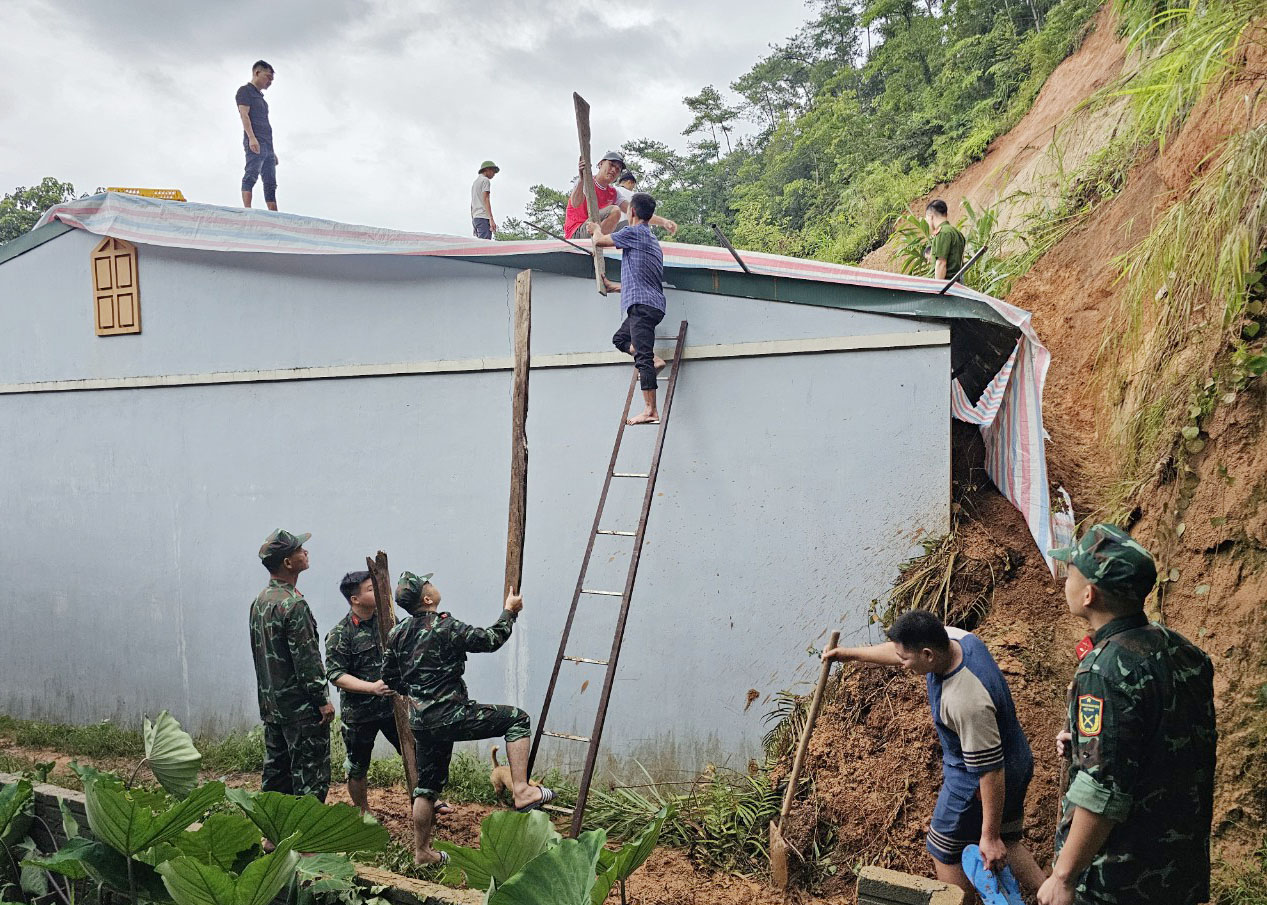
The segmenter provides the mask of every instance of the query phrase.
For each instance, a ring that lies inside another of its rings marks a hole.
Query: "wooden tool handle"
[[[809,740],[821,706],[832,663],[825,660],[822,664],[817,684],[807,717],[806,723],[801,735],[795,755],[792,769],[780,812],[779,827],[781,831],[783,822],[789,813],[803,764]],[[826,650],[837,646],[840,635],[840,631],[834,631],[831,635]]]

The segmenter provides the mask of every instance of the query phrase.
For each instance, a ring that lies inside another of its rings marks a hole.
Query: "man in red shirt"
[[[622,155],[617,151],[608,151],[599,162],[594,173],[594,188],[599,209],[597,219],[604,234],[613,232],[622,215],[615,183],[625,166]],[[589,215],[587,202],[584,192],[584,159],[579,162],[579,175],[569,196],[566,212],[564,234],[568,238],[586,238],[591,236],[588,225]]]

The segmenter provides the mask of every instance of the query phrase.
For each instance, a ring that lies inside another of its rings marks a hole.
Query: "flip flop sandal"
[[[454,812],[454,808],[450,803],[443,801],[437,801],[433,808],[436,816],[446,816]]]
[[[982,898],[984,905],[1024,905],[1018,884],[1010,868],[1005,865],[999,872],[986,870],[979,846],[970,843],[963,851],[961,861],[965,873]]]
[[[518,807],[513,810],[523,813],[539,809],[544,805],[552,801],[557,797],[554,791],[546,787],[540,786],[541,797],[537,801],[522,807]]]

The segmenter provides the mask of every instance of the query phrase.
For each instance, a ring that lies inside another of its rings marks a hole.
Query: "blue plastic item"
[[[979,847],[975,844],[970,844],[963,850],[961,862],[965,873],[982,898],[984,905],[1024,905],[1019,886],[1010,868],[1005,865],[998,873],[986,870]]]

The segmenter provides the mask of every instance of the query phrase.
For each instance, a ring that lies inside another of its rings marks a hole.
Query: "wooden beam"
[[[526,430],[529,394],[531,314],[531,270],[524,270],[517,275],[515,286],[514,340],[514,371],[512,400],[511,472],[504,594],[521,587],[526,516],[528,453]]]
[[[590,106],[579,94],[574,92],[574,105],[575,109],[581,160],[581,178],[590,222],[597,224],[599,211],[593,179],[591,156]],[[597,287],[600,294],[607,295],[605,284],[605,260],[601,249],[592,248]]]
[[[375,558],[366,557],[366,562],[374,588],[377,614],[377,622],[380,638],[385,650],[389,633],[396,623],[394,608],[394,598],[387,555],[379,550]],[[412,801],[413,790],[417,785],[417,770],[414,739],[409,723],[408,701],[403,697],[398,695],[393,697],[393,713],[400,743],[400,748],[405,771],[408,795]]]

